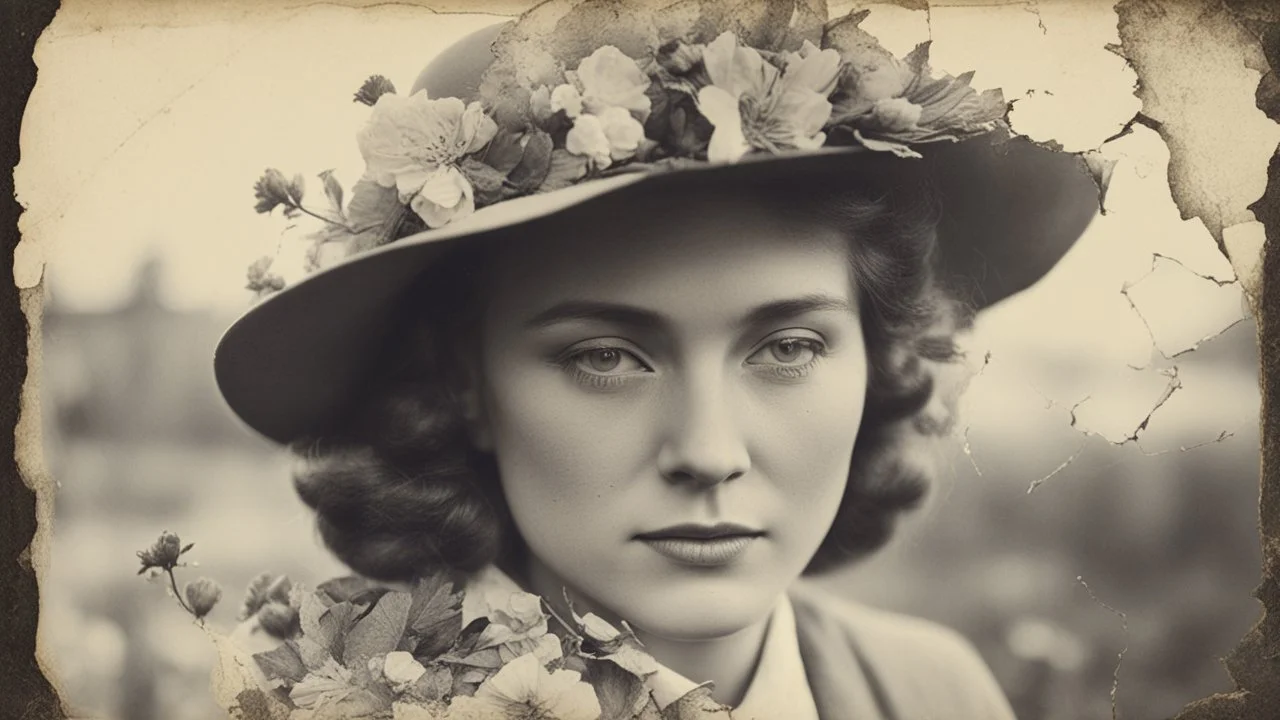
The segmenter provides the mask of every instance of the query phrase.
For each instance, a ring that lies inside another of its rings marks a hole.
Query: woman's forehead
[[[707,203],[689,201],[645,217],[626,212],[610,218],[601,213],[583,214],[579,223],[558,223],[553,231],[509,245],[495,254],[489,289],[491,308],[519,309],[530,315],[560,303],[588,301],[614,303],[659,310],[677,317],[696,309],[734,311],[803,296],[827,296],[855,305],[848,241],[832,228],[815,220],[808,222],[744,202],[719,201]]]

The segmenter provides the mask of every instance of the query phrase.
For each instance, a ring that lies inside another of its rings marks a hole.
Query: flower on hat
[[[573,126],[566,135],[566,151],[588,158],[592,166],[598,169],[606,168],[614,162],[628,159],[634,155],[644,137],[644,127],[626,109],[619,107],[610,107],[598,115],[584,113],[575,118]]]
[[[591,22],[565,23],[582,5],[568,2],[554,27],[531,25],[528,33],[501,33],[492,48],[495,58],[480,80],[480,102],[430,97],[424,92],[401,97],[387,78],[371,76],[354,99],[373,107],[358,139],[367,166],[364,178],[345,194],[331,172],[321,173],[329,208],[318,209],[303,205],[303,176],[268,169],[254,186],[257,212],[267,213],[281,206],[287,219],[307,215],[327,223],[305,255],[308,273],[326,266],[325,257],[348,257],[427,229],[440,228],[483,207],[526,195],[551,192],[610,174],[670,170],[704,163],[734,163],[748,153],[797,154],[832,146],[918,157],[917,146],[975,136],[995,129],[1006,109],[1000,91],[977,92],[969,86],[973,73],[934,78],[928,65],[928,42],[900,60],[857,26],[869,13],[865,9],[789,38],[806,38],[798,49],[737,26],[747,40],[728,30],[708,43],[696,42],[725,17],[702,16],[695,32],[664,30],[597,47],[589,36],[562,43],[560,26],[598,27]],[[284,281],[264,259],[249,269],[248,285],[260,298],[284,288]],[[336,247],[342,254],[321,252]]]
[[[832,125],[850,129],[858,142],[869,149],[889,151],[904,157],[920,157],[909,145],[947,140],[955,140],[990,130],[1006,111],[1003,96],[998,90],[979,93],[970,86],[973,72],[933,79],[928,65],[929,43],[925,41],[902,60],[882,52],[854,53],[841,75],[833,100]]]
[[[494,720],[498,719],[519,720],[530,718],[553,718],[557,720],[595,720],[600,717],[601,709],[593,687],[582,680],[579,672],[561,669],[549,672],[534,654],[525,654],[505,665],[492,677],[481,684],[474,695],[455,697],[450,707],[449,718],[459,720]]]
[[[481,149],[492,140],[497,131],[497,125],[476,101],[466,105],[457,98],[429,99],[424,91],[407,97],[387,93],[378,97],[369,120],[359,136],[359,145],[367,167],[366,174],[381,186],[397,188],[400,198],[431,228],[443,226],[455,218],[469,215],[475,208],[473,187],[457,166],[463,157]]]
[[[708,148],[708,161],[732,163],[751,150],[764,150],[775,154],[790,149],[812,150],[822,146],[825,136],[824,129],[833,107],[826,97],[834,87],[840,69],[841,57],[835,50],[820,50],[811,44],[788,60],[783,70],[770,63],[755,49],[741,46],[733,33],[726,31],[705,47],[701,57],[711,84],[700,89],[697,96],[699,110],[715,127]]]
[[[599,115],[609,108],[623,108],[641,121],[647,117],[652,104],[646,93],[651,80],[634,60],[612,46],[603,46],[581,61],[575,73],[567,74],[581,90],[582,108],[587,112]]]

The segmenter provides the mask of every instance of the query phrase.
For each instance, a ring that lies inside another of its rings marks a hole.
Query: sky
[[[22,159],[17,176],[24,240],[14,264],[19,283],[38,279],[43,261],[50,296],[68,310],[106,310],[125,302],[141,263],[153,257],[161,264],[162,299],[172,307],[235,314],[253,299],[243,287],[246,267],[263,254],[279,254],[287,276],[295,275],[303,244],[280,217],[255,214],[252,183],[269,166],[304,175],[318,196],[317,173],[331,168],[348,188],[364,170],[354,138],[369,112],[350,97],[369,74],[384,74],[405,92],[428,60],[455,39],[494,22],[494,16],[438,14],[393,3],[358,11],[324,4],[219,23],[115,28],[90,33],[51,27],[37,47],[39,79],[22,128]],[[1199,220],[1183,221],[1170,197],[1166,176],[1168,150],[1155,132],[1142,127],[1107,143],[1142,106],[1133,95],[1136,76],[1106,44],[1118,42],[1109,0],[1069,4],[1044,3],[1038,16],[1018,6],[990,9],[984,14],[935,8],[929,16],[895,7],[875,7],[863,25],[899,56],[932,36],[931,64],[954,75],[973,68],[978,89],[1000,87],[1014,104],[1010,118],[1015,131],[1077,151],[1096,149],[1116,163],[1106,200],[1107,210],[1045,281],[1018,299],[984,313],[972,341],[974,358],[1058,355],[1108,370],[1119,392],[1096,395],[1128,398],[1124,413],[1091,397],[1098,430],[1116,436],[1168,386],[1163,361],[1244,318],[1247,309],[1231,267]],[[1052,400],[1069,405],[1085,391],[1069,384]],[[1253,111],[1252,94],[1236,96],[1242,113]]]

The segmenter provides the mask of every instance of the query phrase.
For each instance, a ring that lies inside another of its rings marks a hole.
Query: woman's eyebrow
[[[578,320],[592,320],[629,326],[641,329],[657,328],[666,325],[666,319],[658,313],[633,306],[608,302],[572,300],[558,303],[527,320],[525,324],[527,328],[533,329],[546,327],[557,323]]]
[[[744,328],[771,324],[791,319],[810,312],[832,311],[856,314],[855,308],[847,299],[837,296],[818,293],[766,303],[754,308],[743,317],[741,324]]]
[[[525,322],[525,326],[531,329],[544,328],[558,323],[578,320],[606,322],[641,329],[660,329],[669,325],[669,320],[658,312],[630,305],[598,301],[569,300],[559,303],[540,312]],[[827,311],[854,313],[854,307],[847,299],[832,295],[816,293],[764,303],[747,312],[739,323],[742,327],[751,327],[784,321],[810,312]]]

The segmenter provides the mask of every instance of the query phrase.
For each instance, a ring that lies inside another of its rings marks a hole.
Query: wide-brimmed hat
[[[325,219],[315,248],[342,246],[346,257],[288,286],[262,262],[250,270],[250,285],[264,296],[225,333],[214,356],[217,381],[228,405],[251,428],[281,444],[323,435],[347,412],[379,348],[395,328],[396,307],[445,250],[478,240],[500,242],[536,225],[599,202],[625,203],[630,192],[671,192],[675,202],[698,203],[696,187],[736,183],[762,188],[820,182],[825,190],[926,184],[939,200],[937,270],[978,310],[1027,288],[1051,269],[1081,234],[1098,209],[1099,188],[1081,158],[1010,136],[1002,121],[1007,107],[998,91],[978,93],[968,87],[971,75],[932,77],[925,45],[897,60],[857,26],[865,13],[827,22],[811,0],[765,0],[717,4],[708,0],[549,0],[511,22],[478,31],[445,50],[425,69],[409,95],[399,95],[385,78],[372,77],[355,97],[374,108],[359,141],[369,169],[343,205],[343,190],[323,175],[330,208],[317,212],[303,206],[302,182],[268,170],[256,187],[259,212],[309,213]]]

